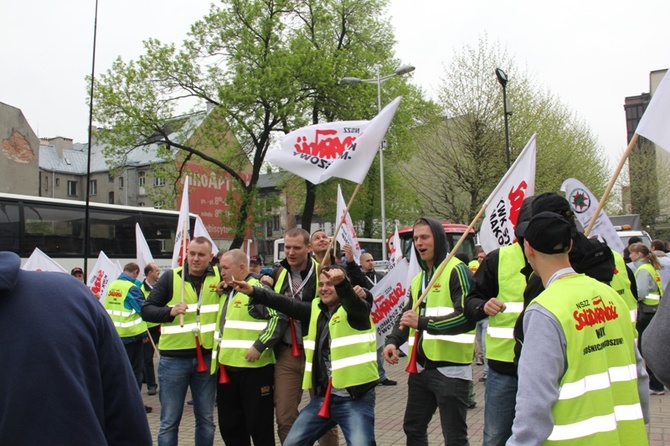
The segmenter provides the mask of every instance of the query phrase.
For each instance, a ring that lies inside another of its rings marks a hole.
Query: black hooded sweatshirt
[[[417,350],[417,363],[427,369],[449,366],[459,366],[463,365],[442,361],[432,361],[425,356],[422,346],[423,332],[427,331],[431,334],[448,335],[462,334],[474,329],[476,323],[466,319],[463,313],[463,304],[465,297],[468,293],[471,285],[472,274],[467,265],[461,262],[451,270],[449,280],[450,293],[452,298],[454,311],[450,315],[429,317],[419,316],[419,328],[421,335]],[[434,242],[434,251],[433,268],[429,270],[427,264],[421,258],[415,246],[413,255],[417,256],[420,265],[425,274],[427,281],[431,279],[433,274],[448,255],[447,239],[441,223],[436,220],[423,217],[416,222],[424,222],[430,226]],[[397,348],[408,340],[409,332],[409,327],[400,328],[398,319],[395,324],[392,333],[388,336],[386,344],[393,344]],[[403,310],[403,313],[412,309],[413,304],[410,298]],[[422,307],[426,306],[424,301]]]

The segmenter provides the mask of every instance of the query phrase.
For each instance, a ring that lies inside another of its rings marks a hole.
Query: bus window
[[[37,247],[46,252],[69,256],[83,255],[84,236],[83,232],[84,224],[84,214],[83,209],[70,209],[58,208],[45,205],[25,205],[24,209],[25,229],[24,239],[26,243],[21,247]],[[29,256],[31,252],[22,252],[21,256]]]
[[[89,223],[90,225],[90,255],[96,256],[100,251],[104,251],[109,257],[133,258],[136,254],[135,233],[135,223],[139,221],[138,216],[125,214],[117,212],[96,209],[90,211]]]
[[[18,252],[19,248],[20,226],[19,213],[19,209],[18,205],[0,202],[0,251],[7,251]]]

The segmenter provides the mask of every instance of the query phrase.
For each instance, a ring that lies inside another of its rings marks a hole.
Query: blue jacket
[[[151,435],[141,396],[124,348],[108,315],[86,286],[66,273],[24,271],[20,269],[20,258],[12,252],[0,252],[0,362],[0,445],[35,445],[42,444],[70,446],[109,445],[152,445]]]

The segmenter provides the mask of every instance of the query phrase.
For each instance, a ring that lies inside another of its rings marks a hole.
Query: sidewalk
[[[375,422],[376,440],[378,446],[405,445],[405,436],[402,428],[407,392],[405,364],[403,360],[399,365],[392,366],[385,363],[385,368],[389,378],[398,381],[398,386],[377,386],[376,391],[376,418]],[[662,396],[650,396],[651,421],[648,430],[650,445],[659,446],[670,444],[670,408],[666,399],[670,399],[670,393]],[[481,445],[482,439],[484,416],[484,384],[477,381],[482,375],[482,366],[473,366],[477,406],[468,412],[468,424],[470,444],[474,446]],[[179,444],[185,446],[194,445],[194,420],[192,406],[186,405],[180,427]],[[160,407],[158,396],[147,396],[145,387],[143,397],[146,404],[153,407],[153,412],[147,415],[150,425],[155,445],[159,425]],[[436,414],[429,426],[429,445],[444,445],[438,414]],[[224,446],[217,427],[214,445]],[[307,391],[303,400],[304,405],[307,400]],[[340,445],[346,445],[342,436]]]

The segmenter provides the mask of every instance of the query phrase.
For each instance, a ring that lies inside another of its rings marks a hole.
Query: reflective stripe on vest
[[[505,311],[489,317],[489,323],[486,333],[486,358],[509,363],[514,362],[514,327],[519,316],[523,310],[523,293],[526,286],[526,278],[520,271],[526,264],[522,248],[518,243],[499,248],[499,257],[497,278],[498,282],[498,295],[495,297],[506,305]]]
[[[327,326],[330,337],[330,350],[332,385],[336,388],[342,389],[375,381],[379,379],[377,360],[376,330],[371,316],[369,317],[370,327],[365,330],[355,330],[348,322],[348,315],[341,305],[332,315]],[[306,359],[302,385],[303,389],[308,389],[313,387],[312,373],[317,335],[317,322],[322,310],[319,306],[320,298],[315,298],[312,302],[308,335],[304,339],[304,346]]]
[[[634,332],[628,318],[627,305],[617,293],[607,286],[581,274],[565,277],[554,282],[530,304],[539,304],[553,314],[560,324],[566,339],[566,369],[559,384],[560,394],[552,408],[554,427],[546,443],[566,442],[571,445],[606,446],[638,444],[646,435],[637,386],[637,380]]]
[[[657,288],[657,292],[650,291],[641,301],[642,304],[650,306],[656,306],[659,304],[661,295],[663,294],[662,284],[660,276],[658,272],[651,264],[646,263],[639,266],[635,273],[636,278],[639,271],[644,270],[648,272],[651,276]]]
[[[147,324],[141,319],[141,315],[137,313],[134,309],[128,310],[125,306],[125,301],[130,291],[134,284],[126,280],[114,280],[108,287],[105,299],[103,305],[110,317],[120,337],[125,338],[136,336],[141,334],[147,331]]]
[[[632,324],[635,328],[637,320],[637,315],[638,303],[631,290],[631,283],[628,274],[626,264],[622,256],[616,251],[612,249],[615,265],[615,270],[610,286],[622,297],[628,308]]]
[[[188,306],[184,319],[184,326],[180,328],[180,317],[175,317],[174,321],[161,324],[161,337],[160,346],[161,350],[186,350],[195,348],[195,342],[194,329],[199,331],[199,340],[202,347],[210,350],[214,344],[214,333],[216,325],[216,319],[220,297],[216,292],[216,288],[220,280],[218,269],[214,268],[214,275],[206,275],[202,285],[200,297],[201,297],[199,323],[197,319],[198,303],[198,297],[193,286],[190,282],[184,282],[184,301]],[[181,273],[182,267],[172,269],[173,291],[172,299],[166,305],[173,306],[180,302],[182,282]]]
[[[426,358],[432,361],[447,362],[459,364],[471,364],[474,349],[475,329],[466,333],[457,335],[434,335],[423,331],[421,337],[421,346]],[[462,262],[454,257],[449,262],[428,293],[424,301],[425,305],[425,316],[444,316],[453,312],[453,302],[450,292],[450,280],[451,274],[455,267]],[[425,272],[421,271],[412,281],[411,294],[413,305],[417,301],[422,291]],[[411,349],[414,348],[415,329],[410,328],[408,341],[410,346],[410,350],[407,356],[411,359]],[[463,301],[465,296],[461,296]]]
[[[218,363],[230,366],[248,368],[257,368],[276,363],[273,348],[264,349],[257,361],[250,362],[245,359],[245,355],[266,328],[270,335],[277,329],[278,317],[276,310],[266,308],[271,317],[269,320],[256,319],[249,314],[249,306],[250,298],[245,294],[234,292],[232,296],[224,295],[227,303],[222,302],[218,314],[215,330],[215,339],[219,341],[218,360],[212,362],[212,373],[216,370]],[[253,286],[261,287],[260,280],[253,278],[249,278],[248,283]],[[226,311],[225,322],[222,330],[220,326],[224,307]],[[213,355],[217,354],[213,351]]]

